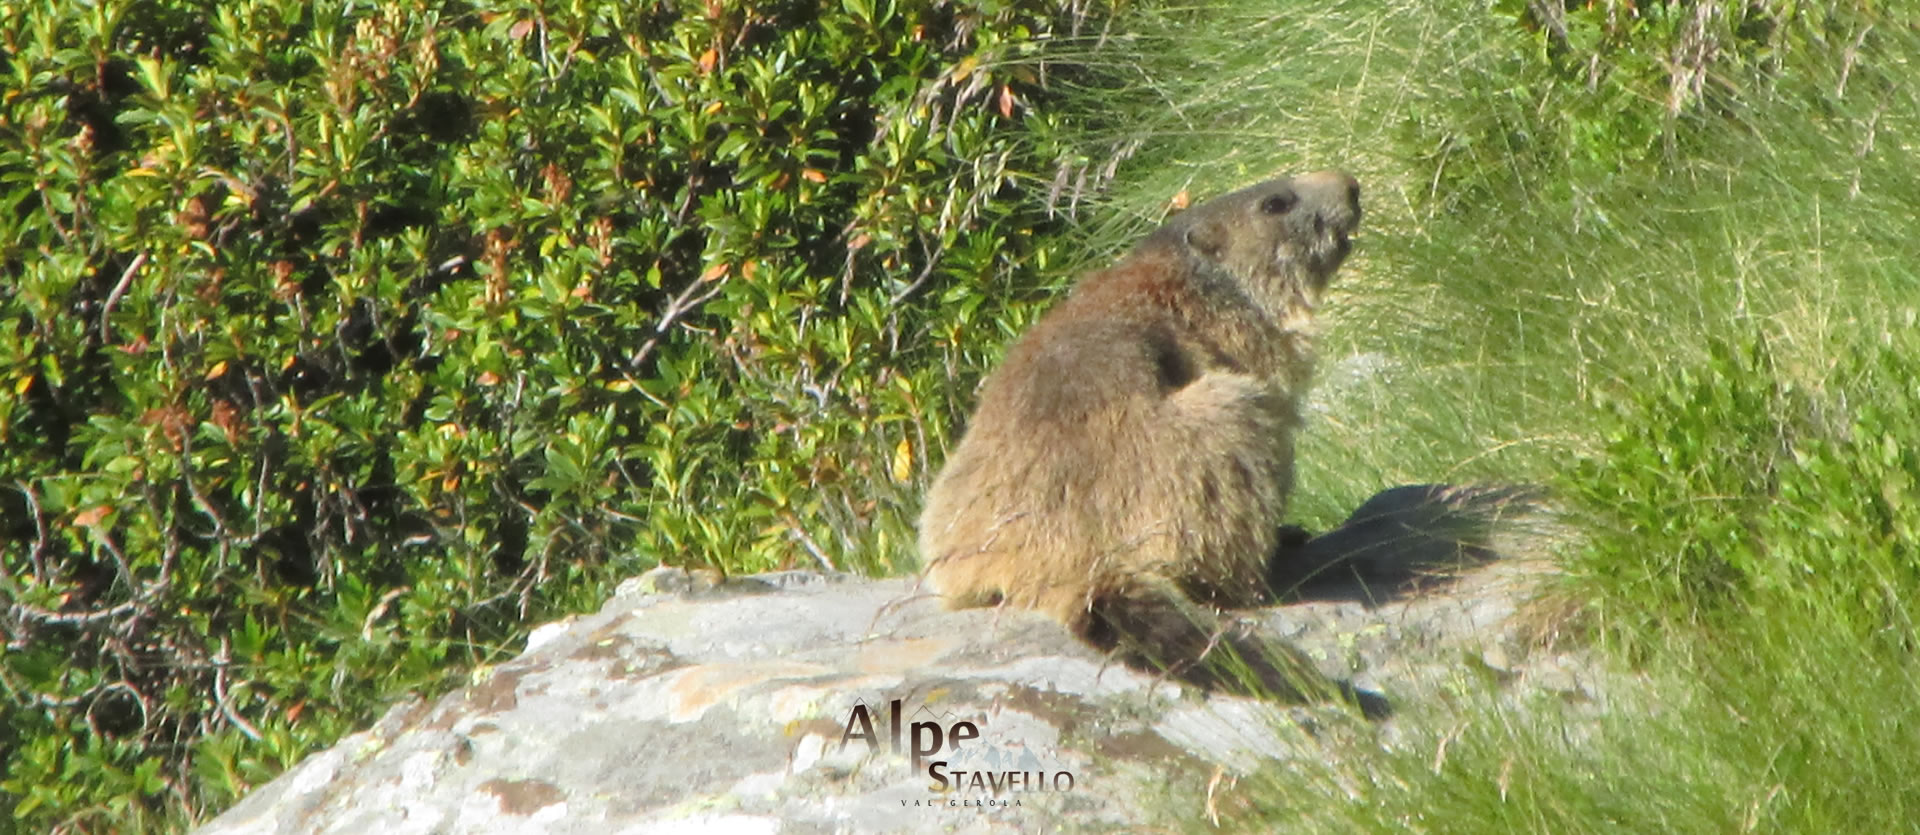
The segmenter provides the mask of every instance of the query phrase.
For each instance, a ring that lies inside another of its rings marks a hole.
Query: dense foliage
[[[1046,0],[970,3],[923,0],[723,0],[628,3],[41,0],[0,7],[0,596],[8,648],[0,667],[8,811],[25,831],[132,831],[175,824],[218,807],[359,721],[392,692],[436,685],[508,650],[527,619],[595,604],[611,578],[662,562],[739,571],[810,565],[883,572],[909,565],[914,486],[948,437],[965,393],[1049,274],[1045,196],[1074,163],[1047,145],[1045,39],[1085,22],[1080,11]]]
[[[1894,648],[1920,634],[1904,600],[1920,589],[1920,452],[1911,441],[1920,435],[1920,360],[1912,307],[1897,314],[1881,336],[1848,343],[1825,370],[1832,389],[1809,389],[1781,365],[1766,341],[1713,345],[1705,362],[1656,379],[1649,389],[1607,403],[1613,422],[1602,453],[1586,460],[1569,483],[1580,501],[1605,513],[1600,557],[1588,560],[1640,608],[1614,613],[1623,624],[1671,626],[1674,620],[1697,619],[1716,631],[1745,620],[1751,605],[1810,607],[1843,615],[1853,640],[1892,640]],[[1642,557],[1625,561],[1614,556],[1630,544]]]
[[[909,568],[915,495],[955,432],[978,374],[1070,268],[1120,244],[1191,185],[1196,196],[1303,163],[1354,169],[1368,185],[1369,227],[1330,307],[1329,360],[1364,355],[1378,373],[1328,381],[1329,413],[1306,432],[1298,513],[1324,525],[1389,483],[1478,478],[1555,481],[1587,543],[1567,561],[1579,617],[1671,688],[1660,719],[1630,714],[1616,744],[1569,740],[1551,717],[1447,725],[1434,749],[1285,766],[1266,809],[1316,809],[1333,829],[1724,828],[1736,816],[1823,831],[1910,820],[1897,785],[1919,747],[1888,703],[1911,693],[1916,502],[1913,224],[1920,19],[1892,2],[1211,0],[1196,7],[1140,4],[1111,27],[1058,0],[656,0],[639,4],[396,0],[32,0],[0,9],[0,629],[0,791],[18,831],[111,832],[172,828],[216,810],[409,689],[435,690],[510,652],[529,621],[597,605],[612,580],[660,562],[735,571],[818,565],[881,573]],[[1068,230],[1060,212],[1119,171],[1121,185],[1089,229]]]
[[[1902,27],[1897,17],[1870,0],[1803,3],[1720,0],[1494,0],[1492,14],[1511,26],[1485,44],[1479,73],[1462,76],[1460,93],[1417,113],[1411,138],[1436,187],[1430,196],[1446,207],[1486,199],[1488,191],[1520,182],[1539,195],[1580,200],[1599,180],[1623,172],[1653,170],[1702,153],[1730,125],[1753,131],[1779,97],[1844,96],[1852,85],[1856,96],[1881,94],[1896,79],[1877,57]]]

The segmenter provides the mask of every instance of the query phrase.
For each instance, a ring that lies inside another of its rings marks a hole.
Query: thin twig
[[[105,609],[83,612],[59,613],[22,603],[15,603],[9,608],[9,612],[15,619],[40,624],[70,626],[87,626],[97,622],[114,619],[133,611],[141,606],[142,601],[127,601]]]
[[[695,296],[696,291],[709,282],[696,279],[671,301],[656,326],[653,333],[630,361],[629,366],[637,368],[643,364],[666,333],[685,315],[720,293],[730,276],[723,276],[711,282],[712,286],[703,294]]]
[[[926,283],[945,252],[945,243],[942,242],[934,246],[923,267],[915,279],[906,287],[894,294],[889,300],[889,306],[897,306]],[[924,240],[921,247],[926,248]]]
[[[838,569],[817,543],[801,528],[790,514],[783,514],[783,521],[789,529],[791,536],[803,546],[823,569],[830,572],[838,572]]]
[[[149,254],[143,251],[137,255],[125,270],[103,305],[100,317],[100,330],[103,344],[111,344],[110,316],[117,303],[128,290],[135,275],[149,261]]]
[[[262,742],[263,736],[258,729],[235,711],[230,700],[226,684],[227,670],[231,662],[230,655],[230,640],[224,636],[221,640],[220,651],[214,660],[215,672],[214,686],[217,704],[223,716],[242,733],[255,742]]]

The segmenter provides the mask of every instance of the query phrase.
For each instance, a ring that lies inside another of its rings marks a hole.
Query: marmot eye
[[[1272,215],[1281,215],[1290,211],[1296,203],[1296,198],[1291,192],[1287,193],[1271,195],[1262,200],[1260,204],[1260,210],[1264,213]]]

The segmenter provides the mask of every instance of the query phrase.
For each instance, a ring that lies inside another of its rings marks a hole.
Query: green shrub
[[[1920,729],[1899,707],[1920,694],[1919,631],[1910,602],[1919,594],[1920,460],[1911,445],[1920,425],[1920,339],[1912,313],[1896,311],[1830,346],[1834,363],[1822,390],[1793,384],[1786,350],[1759,340],[1714,340],[1703,361],[1649,376],[1604,406],[1607,442],[1564,478],[1560,489],[1581,510],[1589,543],[1567,566],[1607,645],[1624,650],[1631,667],[1594,653],[1578,668],[1586,693],[1486,686],[1474,657],[1462,658],[1460,683],[1428,704],[1411,704],[1383,752],[1374,739],[1345,748],[1337,758],[1280,758],[1247,782],[1265,828],[1379,832],[1899,831],[1910,828],[1920,802],[1907,777],[1916,766]]]
[[[1631,640],[1674,634],[1673,627],[1690,623],[1717,629],[1787,606],[1865,641],[1892,636],[1897,646],[1916,637],[1913,619],[1900,601],[1920,592],[1920,455],[1910,443],[1920,432],[1920,343],[1911,310],[1881,322],[1881,337],[1844,341],[1828,374],[1832,388],[1822,395],[1795,385],[1762,341],[1740,347],[1718,342],[1704,365],[1677,371],[1610,405],[1611,425],[1603,450],[1582,462],[1566,485],[1571,498],[1597,513],[1590,553],[1575,564],[1594,575],[1615,628]]]
[[[0,7],[0,473],[0,595],[5,596],[5,791],[16,825],[31,831],[139,831],[203,817],[361,721],[397,690],[437,687],[509,652],[529,620],[596,606],[611,579],[662,562],[743,571],[808,565],[887,573],[910,565],[913,494],[959,418],[973,381],[1055,270],[1045,189],[1071,156],[1050,142],[1047,41],[1083,22],[1053,0],[965,3],[906,0],[533,3],[43,0]]]

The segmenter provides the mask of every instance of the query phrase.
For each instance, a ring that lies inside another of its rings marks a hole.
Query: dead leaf
[[[913,466],[912,448],[908,440],[902,439],[897,445],[892,459],[891,474],[896,482],[905,483],[911,478]]]
[[[236,440],[239,435],[243,425],[240,415],[240,409],[231,402],[224,399],[214,400],[212,411],[212,421],[227,437],[230,443]]]
[[[968,56],[956,64],[950,74],[951,81],[956,85],[968,78],[978,65],[978,58],[974,56]]]

